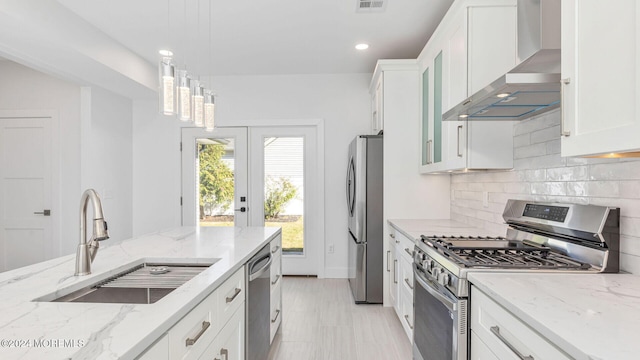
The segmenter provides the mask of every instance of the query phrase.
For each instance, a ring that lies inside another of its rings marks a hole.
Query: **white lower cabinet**
[[[275,336],[282,321],[282,243],[282,239],[280,235],[273,240],[272,240],[270,245],[272,257],[271,269],[270,288],[270,343],[272,343]]]
[[[491,359],[508,360],[527,359],[528,356],[534,359],[540,359],[567,360],[571,358],[539,333],[534,330],[499,304],[493,300],[476,287],[472,285],[471,296],[471,331],[482,344],[474,346],[472,335],[471,354],[471,359]],[[495,357],[488,356],[491,351]]]
[[[388,264],[387,269],[392,269],[390,276],[390,291],[392,303],[410,342],[413,338],[413,325],[414,321],[413,308],[413,289],[414,285],[413,274],[413,253],[415,244],[413,240],[407,237],[392,226],[390,228],[390,250],[387,260],[393,262]]]
[[[227,360],[244,358],[244,341],[245,297],[246,289],[244,267],[241,267],[222,284],[181,319],[159,340],[145,351],[138,359],[147,360],[161,360],[222,359]]]

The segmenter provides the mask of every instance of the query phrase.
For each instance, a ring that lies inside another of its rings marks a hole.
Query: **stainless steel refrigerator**
[[[350,286],[356,303],[382,303],[383,299],[383,142],[382,135],[362,135],[355,138],[349,146],[349,152],[347,173],[346,194],[349,218],[348,219],[349,246],[348,255],[349,260],[348,269]]]

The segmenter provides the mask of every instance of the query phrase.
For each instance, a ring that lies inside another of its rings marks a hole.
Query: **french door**
[[[248,226],[248,207],[247,141],[247,129],[242,127],[234,128],[229,128],[217,128],[212,132],[208,132],[201,128],[182,128],[182,225],[187,226]]]
[[[319,183],[316,126],[292,126],[282,127],[249,127],[250,145],[250,209],[250,224],[257,226],[278,226],[282,228],[282,270],[284,275],[318,275],[319,262],[322,249],[321,226],[321,214],[317,214],[323,196]]]
[[[317,130],[316,126],[289,126],[243,127],[216,128],[212,133],[199,128],[182,128],[182,223],[186,226],[282,226],[283,238],[283,252],[282,266],[284,275],[318,275],[321,261],[323,235],[323,192],[321,188],[322,171],[319,167]]]

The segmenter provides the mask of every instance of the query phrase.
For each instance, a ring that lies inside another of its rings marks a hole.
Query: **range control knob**
[[[449,285],[450,279],[450,275],[446,273],[442,273],[438,278],[438,282],[442,285],[445,286]]]
[[[428,259],[423,263],[425,268],[429,270],[433,268],[433,260],[429,259]]]

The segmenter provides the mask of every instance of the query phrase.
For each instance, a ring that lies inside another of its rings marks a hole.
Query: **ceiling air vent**
[[[385,9],[387,0],[357,0],[357,7],[356,11],[359,12],[369,13],[372,12],[383,12]]]

